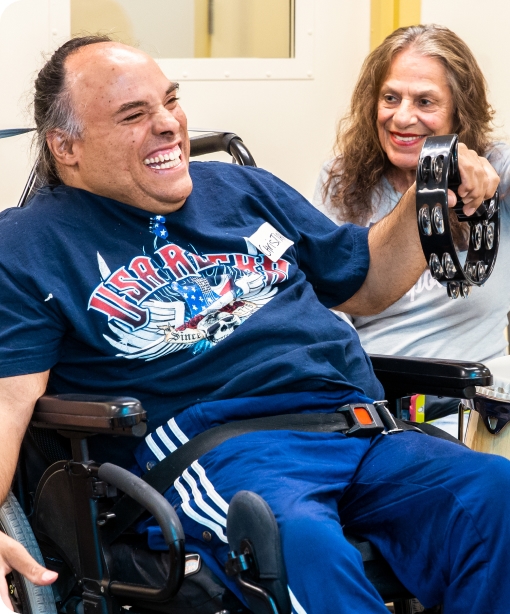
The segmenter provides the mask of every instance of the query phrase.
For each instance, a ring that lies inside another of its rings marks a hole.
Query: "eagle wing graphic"
[[[278,287],[265,286],[264,287],[253,290],[243,296],[242,299],[244,301],[248,301],[256,305],[260,308],[271,300],[278,291]]]
[[[184,321],[184,303],[180,301],[168,302],[150,300],[143,303],[143,307],[149,310],[150,318],[148,324],[142,329],[133,331],[121,322],[110,322],[109,327],[118,339],[104,335],[105,339],[113,346],[121,352],[119,355],[131,359],[139,358],[150,360],[193,346],[193,342],[187,343],[171,344],[166,342],[164,329],[170,326],[175,327],[181,326]]]
[[[194,329],[188,329],[181,334],[176,333],[173,337],[171,332],[184,324],[185,304],[181,301],[168,302],[155,300],[147,300],[140,305],[149,311],[149,322],[144,328],[134,331],[120,321],[109,322],[109,328],[114,333],[116,338],[104,335],[105,339],[120,352],[117,356],[122,356],[128,359],[142,359],[149,361],[195,346],[199,340],[205,339],[204,334]],[[248,276],[242,297],[229,296],[231,302],[237,300],[244,303],[245,307],[241,307],[235,310],[242,322],[272,299],[279,289],[263,285],[258,275]],[[212,311],[216,311],[226,305],[222,303],[202,310],[202,314]]]

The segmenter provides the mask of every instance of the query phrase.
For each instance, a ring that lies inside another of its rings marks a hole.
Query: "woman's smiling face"
[[[427,136],[451,134],[453,127],[454,103],[445,68],[439,59],[419,54],[411,48],[398,53],[393,59],[388,73],[381,87],[378,100],[377,121],[378,136],[382,147],[393,166],[407,176],[415,172],[423,142]]]

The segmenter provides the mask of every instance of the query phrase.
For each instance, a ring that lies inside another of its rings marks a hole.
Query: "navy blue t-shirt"
[[[194,162],[189,166],[194,189],[182,208],[166,217],[167,238],[158,237],[151,229],[157,221],[150,212],[70,187],[44,188],[24,209],[9,209],[0,214],[0,377],[51,370],[49,391],[118,394],[138,397],[148,412],[151,431],[192,403],[302,391],[357,389],[372,398],[382,398],[383,391],[353,329],[327,309],[347,300],[359,289],[365,279],[369,263],[367,229],[349,225],[337,227],[288,186],[264,170],[212,162]],[[264,255],[249,239],[265,222],[294,243],[275,261]]]

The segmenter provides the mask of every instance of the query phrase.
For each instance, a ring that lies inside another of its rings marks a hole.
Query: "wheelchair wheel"
[[[11,599],[14,610],[22,614],[57,614],[52,586],[36,586],[14,570],[7,578],[11,595]],[[0,508],[0,530],[22,544],[36,561],[44,566],[44,561],[29,523],[15,496],[10,492],[5,502]]]

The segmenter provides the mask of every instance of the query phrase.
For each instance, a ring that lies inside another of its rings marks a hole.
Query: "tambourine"
[[[472,285],[479,286],[484,284],[492,273],[495,264],[499,243],[500,230],[499,219],[499,196],[497,190],[493,197],[483,202],[472,216],[466,216],[462,210],[463,204],[457,193],[461,181],[458,165],[458,135],[430,136],[425,141],[420,156],[417,169],[417,181],[416,202],[420,240],[432,277],[446,287],[449,298],[468,297]],[[456,194],[458,200],[454,210],[459,221],[469,223],[469,242],[467,251],[462,251],[454,245],[449,218],[448,197],[448,188]]]

